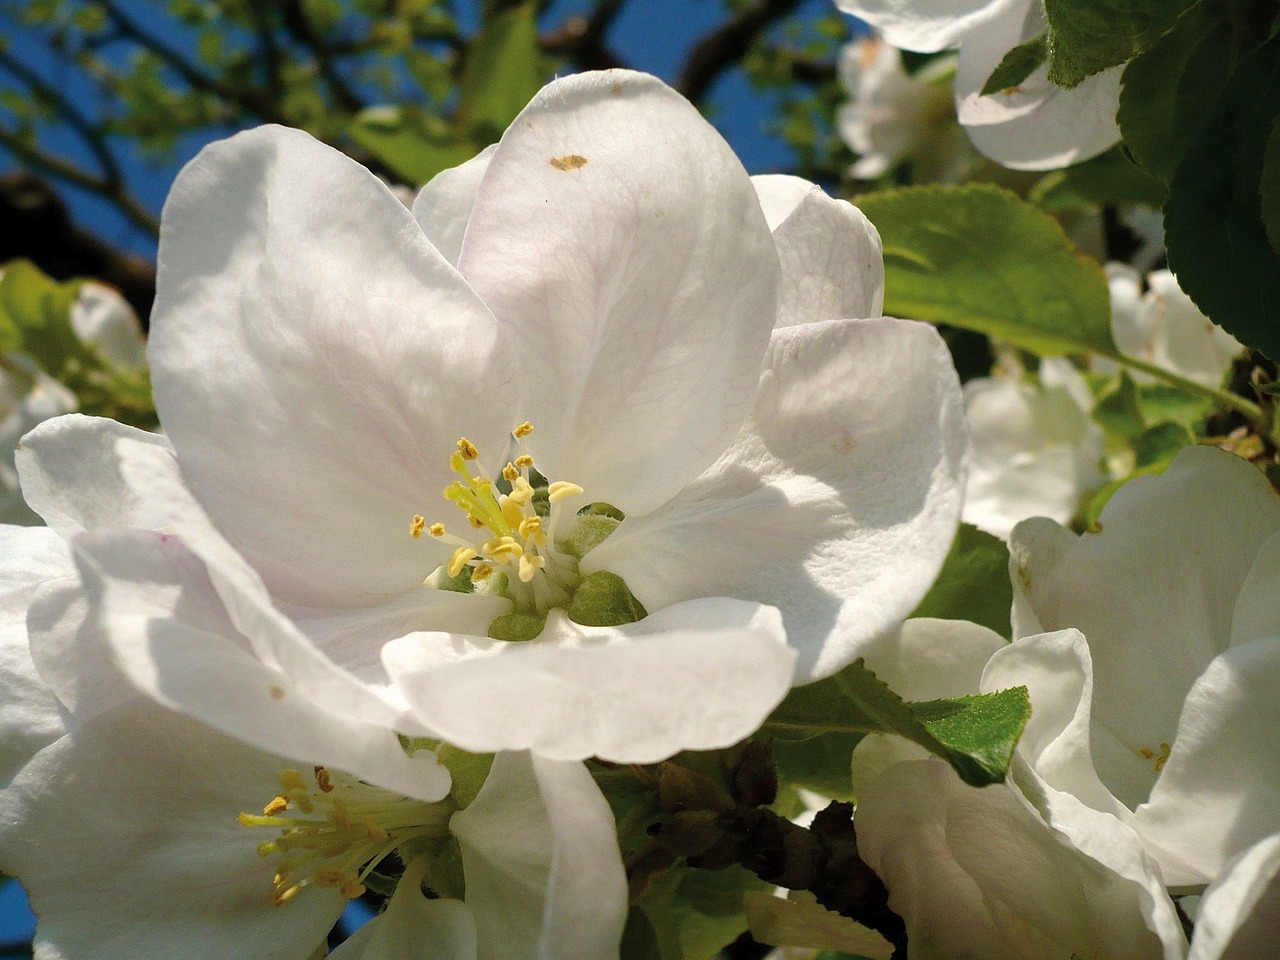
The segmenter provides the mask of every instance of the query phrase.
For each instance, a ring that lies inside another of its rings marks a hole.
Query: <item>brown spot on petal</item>
[[[578,169],[584,166],[588,162],[586,158],[576,154],[569,154],[562,157],[556,157],[550,158],[549,163],[558,170],[565,171],[569,171]]]
[[[268,689],[270,696],[277,701],[282,700],[285,696],[285,690],[277,685],[271,685]]]

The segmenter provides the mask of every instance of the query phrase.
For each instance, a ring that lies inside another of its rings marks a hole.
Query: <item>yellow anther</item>
[[[566,481],[555,481],[550,484],[548,490],[548,498],[550,503],[554,504],[570,497],[578,496],[584,492],[583,488],[576,484]]]
[[[514,462],[514,466],[521,468],[529,468],[533,466],[533,460],[532,456],[526,455],[521,455],[516,458]]]
[[[318,766],[314,768],[315,778],[318,786],[322,792],[329,793],[334,789],[329,771],[324,766]]]
[[[426,526],[425,518],[420,515],[414,515],[411,521],[410,530],[411,536],[416,539],[421,537],[422,533]]]
[[[444,524],[439,522],[432,524],[428,531],[432,537],[438,538],[444,536],[446,532]]]
[[[521,555],[519,561],[518,570],[518,574],[521,581],[527,583],[532,580],[537,571],[545,567],[545,558],[541,556],[526,554]]]
[[[450,577],[457,577],[470,560],[475,558],[478,555],[475,549],[468,547],[459,547],[453,553],[449,561],[447,569]]]
[[[517,439],[521,439],[529,435],[533,432],[533,425],[528,420],[513,428],[513,434]]]
[[[283,796],[277,796],[264,807],[263,812],[264,816],[275,816],[287,810],[289,805],[287,798]]]
[[[547,540],[546,535],[543,531],[543,522],[540,516],[535,515],[524,518],[518,525],[518,531],[521,537],[527,541],[532,539],[538,546],[544,546]]]
[[[1169,758],[1171,749],[1170,744],[1162,742],[1160,745],[1161,749],[1161,755],[1156,759],[1154,767],[1157,772],[1162,771]]]
[[[517,561],[523,554],[523,547],[511,536],[501,536],[485,541],[481,546],[481,552],[484,557],[500,565],[504,565]]]
[[[509,482],[513,482],[519,478],[520,474],[514,463],[507,463],[502,470],[502,477]]]
[[[471,578],[473,582],[479,582],[489,578],[494,572],[493,567],[485,563],[481,563],[473,569]]]
[[[525,519],[525,515],[522,503],[510,497],[505,496],[500,499],[500,507],[503,517],[509,526],[516,527]]]
[[[301,889],[298,885],[293,885],[283,889],[277,888],[273,895],[272,901],[275,906],[281,906],[295,897]]]
[[[512,484],[512,490],[509,496],[511,500],[521,504],[527,503],[532,501],[534,494],[534,488],[522,477],[518,477]]]
[[[467,519],[469,523],[473,528],[480,529],[484,528],[485,526],[484,522],[473,515],[467,513]]]
[[[458,453],[466,460],[473,461],[477,459],[479,455],[478,448],[465,437],[461,437],[457,442]]]

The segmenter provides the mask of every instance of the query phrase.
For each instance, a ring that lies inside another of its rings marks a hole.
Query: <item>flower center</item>
[[[365,892],[364,880],[387,856],[413,841],[448,837],[448,821],[457,806],[449,799],[432,804],[408,798],[323,767],[315,767],[313,788],[298,770],[286,769],[280,776],[281,793],[267,804],[262,815],[240,813],[239,822],[248,827],[279,828],[280,836],[259,845],[258,852],[263,858],[277,857],[272,903],[278,907],[289,901],[307,886],[336,888],[346,899],[355,899]]]
[[[1158,754],[1157,752],[1145,747],[1138,750],[1139,755],[1145,760],[1150,761],[1154,761],[1154,767],[1157,772],[1162,771],[1169,757],[1171,749],[1170,744],[1166,742],[1161,742]]]
[[[543,615],[552,607],[566,606],[580,580],[575,558],[556,547],[556,529],[564,514],[563,502],[581,495],[584,488],[562,479],[547,484],[535,469],[533,458],[524,452],[502,467],[499,480],[490,476],[479,462],[479,451],[467,438],[460,438],[449,464],[458,478],[442,491],[445,498],[456,504],[480,539],[468,539],[448,532],[442,522],[428,525],[422,516],[414,515],[409,532],[417,539],[423,532],[456,547],[445,569],[451,579],[467,576],[472,586],[490,581],[494,590],[511,598],[518,613]],[[518,443],[533,432],[533,426],[526,421],[512,431]]]

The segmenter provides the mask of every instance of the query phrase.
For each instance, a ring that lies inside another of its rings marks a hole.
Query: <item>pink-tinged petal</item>
[[[778,298],[778,327],[822,320],[878,317],[882,315],[884,284],[882,246],[878,231],[858,209],[846,201],[828,197],[819,186],[813,185],[798,205],[773,232],[782,269]]]
[[[1280,927],[1280,833],[1257,843],[1234,861],[1223,875],[1214,880],[1201,899],[1188,960],[1256,960],[1274,951],[1277,931]]]
[[[748,414],[776,310],[778,267],[775,248],[751,182],[730,147],[687,101],[653,77],[622,70],[568,76],[545,87],[511,125],[493,154],[472,211],[459,269],[497,317],[514,347],[521,371],[522,413],[537,429],[527,442],[544,476],[583,485],[589,498],[611,503],[629,514],[653,509],[694,478],[728,446]]]
[[[627,909],[627,887],[611,809],[583,764],[557,762],[524,753],[498,753],[486,782],[474,801],[450,821],[461,848],[466,886],[466,902],[475,917],[480,935],[479,960],[616,960]]]
[[[927,325],[885,318],[804,324],[776,331],[753,417],[731,450],[675,499],[647,516],[629,516],[611,537],[584,557],[582,571],[609,570],[621,577],[649,611],[707,593],[734,596],[776,606],[783,612],[789,643],[799,652],[798,684],[829,675],[865,653],[869,643],[899,626],[932,584],[953,540],[960,512],[966,449],[959,387],[950,356],[935,330]]]
[[[1043,632],[1075,627],[1087,637],[1094,668],[1093,728],[1106,730],[1123,750],[1098,751],[1094,758],[1101,780],[1130,808],[1142,802],[1157,776],[1154,759],[1145,765],[1145,783],[1134,780],[1134,763],[1160,754],[1162,743],[1173,743],[1185,697],[1210,662],[1230,644],[1234,602],[1263,543],[1280,529],[1280,501],[1260,472],[1249,463],[1215,448],[1199,446],[1183,450],[1163,476],[1139,478],[1121,488],[1102,512],[1099,531],[1071,539],[1070,534],[1047,532],[1047,521],[1030,521],[1015,528],[1011,536],[1011,566],[1019,633],[1025,618],[1018,610],[1029,610]]]
[[[457,167],[448,169],[438,174],[419,192],[412,206],[413,213],[424,233],[451,264],[457,266],[467,227],[478,189],[497,145],[486,148],[475,157]]]
[[[41,749],[61,736],[64,728],[58,701],[37,673],[29,647],[26,620],[28,606],[42,584],[53,579],[67,577],[74,569],[70,553],[61,539],[52,530],[0,525],[0,784],[6,784],[17,770]]]
[[[620,762],[655,763],[683,749],[714,749],[727,746],[754,732],[790,687],[794,656],[787,646],[776,609],[726,598],[706,598],[660,609],[638,622],[618,627],[586,627],[571,623],[561,610],[552,610],[542,634],[534,641],[513,643],[430,633],[408,635],[383,647],[385,667],[421,721],[448,742],[472,751],[527,750],[557,760],[579,760],[594,756]]]
[[[1225,869],[1229,861],[1255,843],[1280,830],[1280,755],[1269,732],[1280,728],[1280,638],[1274,637],[1233,648],[1212,661],[1188,693],[1171,751],[1147,802],[1136,809],[1136,827],[1160,863],[1170,887],[1189,887],[1209,882]]]
[[[310,764],[330,765],[387,788],[432,802],[449,792],[448,772],[430,754],[406,755],[391,724],[399,714],[356,680],[334,670],[322,673],[322,664],[303,662],[301,655],[283,669],[255,658],[250,640],[233,624],[203,562],[176,537],[132,531],[106,531],[81,535],[75,542],[79,569],[94,617],[113,650],[116,663],[140,691],[166,707],[187,714],[232,737]],[[264,618],[259,625],[266,630],[275,625]],[[301,651],[305,642],[298,638],[294,646]]]
[[[285,907],[272,906],[273,864],[256,853],[266,831],[247,829],[236,820],[240,812],[256,812],[278,792],[283,759],[251,749],[140,698],[129,708],[102,715],[43,750],[0,795],[0,868],[22,879],[38,917],[35,955],[50,960],[294,960],[307,960],[323,941],[345,904],[335,890],[306,889]]]
[[[1048,170],[1087,160],[1114,145],[1120,138],[1116,117],[1122,67],[1115,67],[1089,77],[1070,90],[1049,82],[1046,65],[1042,65],[1014,89],[983,96],[980,91],[1009,50],[1046,29],[1041,4],[1021,2],[1026,14],[1009,13],[991,21],[986,27],[968,34],[960,48],[955,83],[958,118],[978,151],[1006,167],[1024,170]]]
[[[962,41],[968,42],[974,33],[990,29],[989,22],[1016,15],[1028,5],[1029,0],[837,0],[837,6],[844,12],[854,16],[877,28],[888,43],[903,49],[930,52],[954,47]]]
[[[381,182],[348,158],[298,131],[266,126],[207,147],[179,174],[163,211],[158,281],[149,352],[158,412],[182,463],[183,476],[216,525],[280,594],[298,602],[357,603],[415,587],[433,567],[407,529],[413,514],[431,510],[449,477],[448,458],[460,434],[489,449],[503,447],[513,414],[502,399],[512,386],[492,315],[418,227],[412,215]]]
[[[409,884],[401,883],[382,913],[370,920],[328,956],[328,960],[477,960],[477,936],[476,925],[470,911],[460,900],[428,899],[422,894],[420,885],[410,891]]]
[[[860,798],[857,814],[859,852],[889,887],[889,906],[905,918],[913,956],[928,960],[999,957],[1034,959],[1073,957],[1179,960],[1186,946],[1172,905],[1161,889],[1159,875],[1130,829],[1111,817],[1097,812],[1064,795],[1057,797],[1054,813],[1064,815],[1065,824],[1048,823],[1009,784],[977,789],[965,785],[945,764],[935,758],[893,767]]]

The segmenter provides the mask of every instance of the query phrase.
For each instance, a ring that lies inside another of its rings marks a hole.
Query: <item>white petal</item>
[[[1233,862],[1225,874],[1215,880],[1206,891],[1201,901],[1188,960],[1251,960],[1266,956],[1274,950],[1276,932],[1280,927],[1280,833],[1257,843]]]
[[[424,546],[407,535],[410,517],[431,507],[449,478],[448,459],[458,435],[466,435],[483,449],[501,449],[512,423],[504,398],[511,381],[492,316],[384,184],[346,157],[298,131],[265,126],[208,147],[179,174],[164,209],[156,300],[149,351],[158,412],[182,463],[183,475],[214,522],[277,590],[300,602],[357,602],[415,587],[436,564],[423,564]]]
[[[439,173],[420,191],[412,206],[413,213],[428,238],[451,264],[457,266],[468,222],[480,183],[487,169],[496,145],[491,145],[467,162]]]
[[[17,453],[18,468],[26,498],[51,528],[67,539],[81,531],[113,526],[155,529],[163,525],[165,516],[153,502],[149,485],[135,489],[123,478],[115,444],[122,439],[164,453],[172,450],[166,437],[131,428],[108,419],[74,415],[49,420],[27,435]]]
[[[1019,639],[994,654],[983,673],[979,690],[985,694],[1020,685],[1027,686],[1033,711],[1018,745],[1018,754],[1050,788],[1070,794],[1091,807],[1128,821],[1130,813],[1102,784],[1093,765],[1090,722],[1093,686],[1092,663],[1085,637],[1074,629]]]
[[[0,867],[22,879],[38,917],[36,956],[66,960],[293,960],[307,960],[340,915],[344,902],[333,890],[307,889],[282,909],[271,905],[273,865],[255,850],[266,837],[237,823],[238,813],[258,809],[278,792],[283,759],[252,750],[140,699],[131,708],[100,717],[42,751],[0,797]]]
[[[0,522],[28,525],[38,523],[40,518],[28,504],[18,486],[19,475],[15,463],[24,435],[41,423],[76,410],[78,406],[78,398],[61,383],[48,376],[33,362],[20,355],[7,355],[9,369],[0,369]]]
[[[1280,581],[1280,531],[1276,531],[1260,548],[1237,596],[1231,625],[1230,646],[1235,646],[1261,639],[1280,637],[1280,606],[1275,603],[1275,584]]]
[[[881,241],[877,230],[856,207],[844,200],[832,199],[815,184],[790,214],[772,232],[783,271],[778,294],[778,326],[832,319],[880,317],[883,309],[884,276]]]
[[[1173,742],[1184,699],[1204,668],[1230,644],[1233,603],[1263,542],[1280,528],[1280,504],[1262,474],[1249,463],[1215,448],[1195,446],[1181,452],[1163,476],[1139,478],[1123,487],[1102,512],[1100,533],[1086,533],[1070,544],[1063,534],[1045,535],[1045,522],[1021,524],[1011,534],[1011,570],[1014,574],[1015,612],[1024,603],[1044,631],[1075,627],[1087,637],[1094,667],[1093,727],[1106,729],[1125,750],[1095,753],[1100,779],[1129,807],[1138,805],[1157,778],[1153,763],[1146,763],[1139,783],[1135,766],[1147,752],[1160,753],[1160,744]]]
[[[41,584],[51,578],[64,577],[73,571],[71,557],[64,543],[50,529],[0,526],[0,784],[6,784],[17,770],[41,749],[61,736],[63,728],[58,702],[38,675],[29,649],[26,616],[27,607]]]
[[[955,46],[972,32],[980,29],[990,20],[1006,16],[1009,10],[1023,10],[1028,0],[837,0],[837,6],[844,12],[855,16],[876,27],[890,44],[904,49],[931,52]]]
[[[604,960],[617,955],[627,908],[627,888],[611,810],[583,764],[555,762],[521,753],[502,752],[496,756],[489,776],[475,800],[449,823],[462,849],[467,903],[476,918],[480,939],[479,960]]]
[[[751,181],[761,205],[770,231],[775,231],[813,190],[815,186],[813,182],[797,176],[781,174],[752,175]]]
[[[964,520],[1005,539],[1017,522],[1032,516],[1045,516],[1066,524],[1078,510],[1082,496],[1106,481],[1100,465],[1104,449],[1104,433],[1091,417],[1093,400],[1080,373],[1063,358],[1042,359],[1038,383],[1006,376],[972,379],[964,385],[965,414],[972,442],[972,463],[966,489]]]
[[[329,960],[477,960],[477,935],[475,921],[467,907],[461,901],[445,899],[427,899],[420,891],[407,889],[412,884],[400,883],[384,912],[366,923],[328,956]]]
[[[1280,829],[1280,755],[1269,732],[1280,727],[1280,638],[1275,637],[1236,647],[1215,659],[1193,686],[1185,702],[1172,749],[1147,802],[1136,810],[1136,827],[1163,867],[1167,884],[1176,888],[1207,883],[1223,871],[1229,861],[1248,847]]]
[[[913,958],[1069,958],[1180,958],[1185,947],[1172,905],[1160,890],[1158,877],[1132,832],[1111,817],[1078,805],[1072,808],[1074,833],[1091,831],[1092,850],[1081,849],[1075,837],[1048,825],[1007,784],[977,789],[964,784],[937,758],[893,767],[860,800],[857,815],[859,852],[890,890],[889,906],[906,919]]]
[[[989,25],[966,36],[960,50],[955,81],[957,115],[977,150],[1006,167],[1024,170],[1048,170],[1087,160],[1114,145],[1121,137],[1116,121],[1122,65],[1089,76],[1071,90],[1060,87],[1048,81],[1046,64],[1039,67],[1011,92],[1002,91],[983,97],[980,92],[1008,50],[1039,33],[1046,27],[1040,3],[1018,4],[1026,14],[1010,13],[990,21]]]
[[[776,331],[753,419],[732,449],[676,499],[651,515],[627,518],[612,536],[583,559],[584,572],[606,569],[620,575],[649,611],[698,595],[722,594],[774,605],[782,609],[789,642],[800,654],[797,683],[831,674],[864,653],[868,642],[898,627],[931,585],[954,537],[960,508],[966,447],[956,375],[948,352],[933,327],[889,318],[805,324]]]
[[[568,480],[586,487],[587,496],[635,513],[655,508],[696,476],[728,446],[748,413],[776,310],[777,254],[750,180],[727,144],[687,101],[653,77],[620,70],[563,77],[544,88],[510,127],[493,155],[472,212],[459,269],[497,316],[516,349],[523,376],[524,415],[538,428],[527,442],[540,470],[552,480]]]
[[[284,671],[253,657],[248,639],[233,626],[203,564],[176,538],[131,531],[105,531],[76,538],[77,559],[92,610],[115,653],[116,662],[140,690],[163,705],[186,714],[244,742],[311,764],[331,765],[379,785],[432,802],[449,792],[449,776],[430,754],[406,755],[392,727],[367,716],[368,706],[349,703],[366,689],[353,679],[344,687],[336,671],[325,676],[316,669]]]
[[[132,308],[118,291],[101,283],[91,281],[83,284],[70,313],[70,322],[78,338],[85,344],[96,349],[101,356],[117,367],[140,370],[146,366],[145,342],[139,320]]]
[[[552,610],[542,635],[531,642],[513,643],[430,633],[409,635],[384,646],[385,666],[423,723],[449,742],[475,752],[529,749],[550,759],[575,760],[595,756],[620,762],[654,763],[682,749],[713,749],[730,745],[755,731],[790,686],[794,656],[785,644],[778,612],[770,607],[722,598],[709,598],[665,607],[636,623],[618,627],[583,627],[570,622],[561,610]]]

